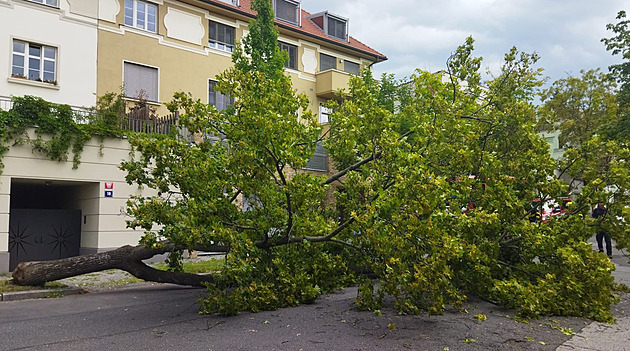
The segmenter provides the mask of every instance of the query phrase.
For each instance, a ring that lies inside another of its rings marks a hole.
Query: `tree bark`
[[[203,283],[210,283],[214,281],[212,275],[201,275],[157,270],[144,264],[142,260],[148,259],[156,255],[180,249],[174,245],[167,243],[158,248],[152,249],[141,246],[131,246],[127,245],[111,251],[48,261],[20,262],[12,273],[13,283],[17,285],[42,285],[48,282],[94,272],[115,268],[126,271],[138,278],[148,281],[193,286],[203,286]],[[228,247],[220,246],[200,248],[210,251],[226,252]]]

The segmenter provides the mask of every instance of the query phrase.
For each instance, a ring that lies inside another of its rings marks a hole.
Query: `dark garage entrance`
[[[38,180],[26,180],[12,179],[11,186],[10,216],[9,223],[9,252],[10,256],[9,269],[13,270],[19,262],[37,260],[37,261],[64,258],[79,255],[81,236],[81,213],[78,196],[81,183],[74,183]]]

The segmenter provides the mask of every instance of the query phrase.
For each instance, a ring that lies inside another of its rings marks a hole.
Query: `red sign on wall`
[[[112,182],[105,182],[104,185],[105,189],[113,189],[113,187],[114,183]]]

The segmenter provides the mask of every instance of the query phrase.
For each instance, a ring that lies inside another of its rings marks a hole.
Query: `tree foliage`
[[[541,129],[552,132],[559,131],[560,146],[574,146],[578,147],[587,141],[593,133],[603,126],[616,124],[618,108],[616,89],[616,84],[609,76],[597,70],[583,70],[580,77],[570,77],[557,80],[548,88],[541,93],[541,99],[543,106],[539,112]]]
[[[609,67],[611,73],[620,85],[618,96],[619,107],[619,118],[616,124],[611,124],[608,130],[609,136],[617,140],[622,140],[626,142],[630,139],[630,20],[626,19],[627,16],[625,11],[619,11],[617,18],[620,22],[608,24],[606,28],[614,33],[614,36],[609,38],[603,38],[602,41],[605,45],[606,49],[614,55],[620,55],[623,62],[613,65]]]
[[[545,314],[577,315],[611,321],[613,267],[606,257],[592,251],[586,240],[594,232],[581,201],[566,218],[532,224],[526,216],[533,198],[552,198],[566,194],[568,187],[552,177],[556,166],[543,139],[538,135],[536,109],[532,102],[542,83],[539,69],[534,68],[538,56],[511,49],[506,55],[499,75],[483,84],[479,70],[481,59],[473,56],[473,39],[468,39],[449,60],[449,73],[435,74],[417,70],[410,83],[398,88],[388,77],[382,85],[367,72],[351,79],[348,96],[334,105],[329,132],[323,142],[337,170],[324,177],[303,170],[322,134],[303,94],[297,96],[281,64],[286,57],[277,50],[269,1],[259,0],[252,3],[260,15],[250,26],[250,37],[234,50],[234,66],[218,76],[218,91],[236,98],[234,106],[220,111],[185,94],[177,94],[171,108],[180,109],[182,127],[204,137],[194,145],[178,135],[162,136],[136,135],[129,138],[139,156],[123,165],[128,181],[156,190],[157,196],[133,198],[129,204],[130,226],[147,230],[142,242],[153,248],[168,243],[191,248],[220,244],[226,248],[225,269],[216,275],[202,304],[206,312],[233,314],[243,310],[257,311],[310,302],[323,293],[356,281],[361,282],[357,304],[364,309],[379,309],[384,295],[392,295],[400,312],[441,314],[447,304],[459,306],[470,293],[518,310],[524,317]],[[582,174],[596,177],[592,159],[581,160]],[[627,177],[622,164],[606,169],[619,178]],[[604,194],[605,189],[592,185],[592,196]],[[378,277],[374,281],[356,273],[367,271]],[[395,95],[406,97],[399,106],[390,97]],[[176,267],[178,255],[171,256]]]

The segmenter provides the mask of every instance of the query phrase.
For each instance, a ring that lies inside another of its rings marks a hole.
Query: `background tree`
[[[550,132],[559,132],[559,146],[578,147],[584,143],[605,124],[616,124],[618,108],[616,84],[609,76],[597,70],[582,71],[580,77],[570,77],[557,80],[548,88],[541,92],[541,101],[543,105],[539,112],[541,129]]]
[[[620,85],[618,97],[619,107],[620,105],[618,122],[611,125],[607,132],[610,137],[627,142],[630,138],[630,26],[630,20],[626,19],[626,11],[619,11],[617,18],[619,22],[615,24],[609,24],[605,27],[614,33],[614,37],[601,39],[606,46],[606,50],[610,51],[613,55],[621,55],[623,62],[609,67],[611,73]]]

